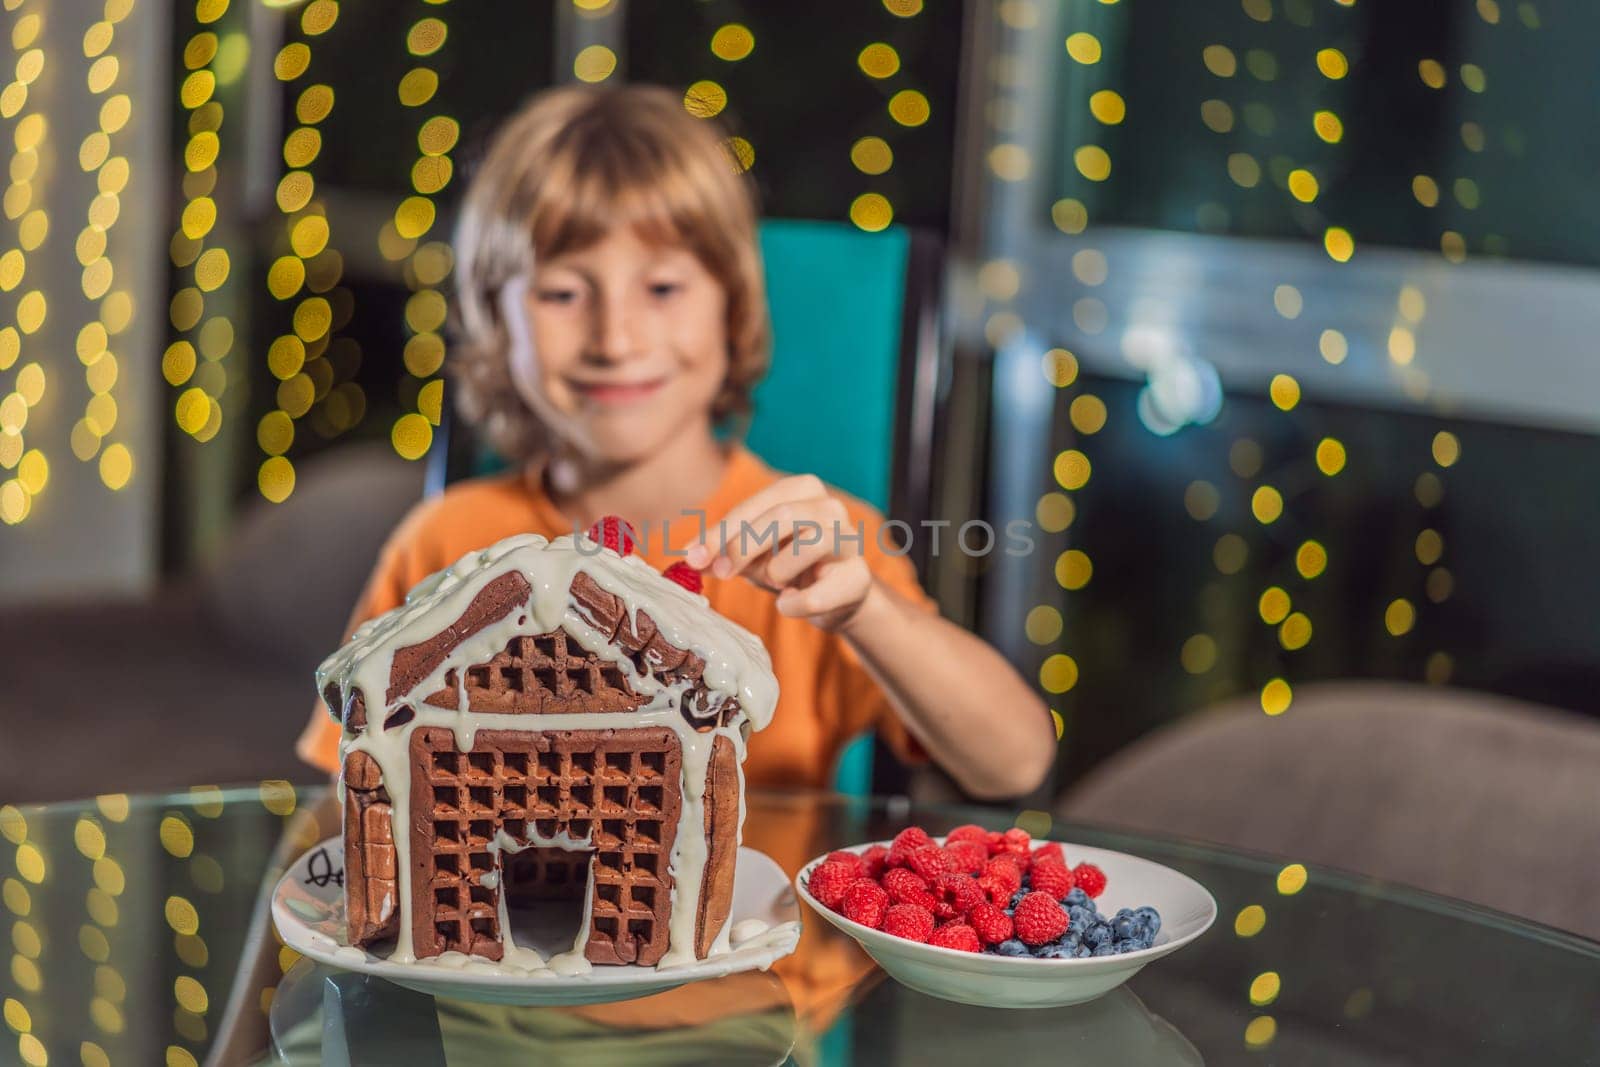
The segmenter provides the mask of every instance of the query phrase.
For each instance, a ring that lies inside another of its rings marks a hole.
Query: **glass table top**
[[[501,1063],[536,1051],[540,1063],[879,1065],[983,1062],[1220,1063],[1600,1062],[1600,944],[1427,894],[1327,870],[1178,841],[1057,822],[1050,838],[1133,853],[1178,869],[1205,885],[1219,902],[1218,923],[1197,942],[1143,969],[1128,985],[1086,1006],[1035,1011],[984,1009],[935,1000],[887,980],[843,935],[809,915],[799,951],[766,973],[736,975],[633,1001],[576,1008],[506,1008],[439,1000],[313,964],[274,943],[267,982],[235,982],[252,921],[259,928],[272,858],[295,812],[317,802],[322,793],[273,782],[246,789],[203,788],[161,797],[110,796],[79,804],[0,808],[0,892],[11,941],[0,989],[6,1027],[0,1063],[187,1064],[203,1062],[221,1035],[229,1004],[274,1047],[260,1062],[355,1062],[445,1064]],[[913,823],[936,833],[968,821],[998,829],[1013,824],[1011,811],[760,791],[749,796],[745,841],[793,873],[809,858],[835,847],[888,836]]]

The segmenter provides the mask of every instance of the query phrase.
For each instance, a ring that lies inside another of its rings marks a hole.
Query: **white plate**
[[[550,972],[506,973],[487,960],[451,966],[430,962],[396,963],[346,944],[342,842],[335,837],[311,849],[293,864],[276,886],[271,905],[272,918],[285,943],[303,955],[338,968],[374,975],[411,989],[441,997],[506,1004],[545,1005],[598,1003],[640,997],[696,981],[754,969],[764,969],[793,952],[800,934],[799,908],[785,872],[768,856],[747,847],[738,849],[734,892],[728,921],[732,926],[750,919],[767,924],[766,932],[734,946],[730,952],[677,967],[595,966],[588,974],[564,976]]]
[[[1055,960],[1009,957],[947,949],[905,940],[854,922],[824,906],[805,890],[812,870],[827,857],[818,857],[804,867],[794,881],[802,899],[822,917],[858,942],[886,972],[906,986],[933,996],[968,1004],[1006,1008],[1054,1007],[1090,1001],[1123,984],[1145,965],[1177,950],[1205,932],[1217,917],[1216,901],[1202,885],[1169,867],[1123,853],[1062,843],[1071,864],[1090,862],[1106,873],[1107,890],[1094,902],[1102,913],[1111,914],[1123,907],[1153,906],[1161,913],[1162,928],[1152,948],[1113,956]],[[871,842],[845,850],[862,853]]]

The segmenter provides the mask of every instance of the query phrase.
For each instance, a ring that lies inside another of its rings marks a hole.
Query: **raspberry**
[[[935,930],[927,940],[928,944],[938,947],[976,953],[981,951],[982,945],[973,928],[963,923],[949,923]]]
[[[1057,901],[1063,900],[1074,886],[1074,878],[1072,872],[1063,865],[1049,862],[1033,866],[1030,877],[1032,890],[1045,893]]]
[[[939,876],[930,891],[936,902],[933,912],[936,918],[946,920],[965,916],[972,907],[984,899],[983,891],[972,877],[956,873],[946,873]]]
[[[936,845],[930,844],[910,851],[907,857],[906,866],[920,876],[931,883],[941,875],[954,870],[954,864],[942,848]]]
[[[969,839],[962,839],[945,845],[944,849],[951,861],[955,870],[975,876],[982,873],[988,861],[986,845]]]
[[[1067,929],[1069,922],[1067,914],[1058,902],[1041,892],[1027,894],[1017,905],[1013,919],[1016,936],[1029,946],[1038,946],[1058,939]]]
[[[863,878],[852,883],[846,891],[841,903],[841,913],[850,920],[875,929],[881,928],[890,904],[889,894],[873,880]]]
[[[845,892],[853,882],[858,880],[858,873],[847,864],[835,862],[824,862],[812,871],[807,887],[808,891],[823,905],[837,911]]]
[[[926,908],[913,904],[900,903],[889,907],[885,915],[883,930],[891,935],[918,942],[926,942],[934,930],[934,919],[932,913]]]
[[[703,578],[701,573],[683,561],[679,560],[672,563],[662,572],[664,576],[692,593],[701,594],[703,590]]]
[[[1090,898],[1098,897],[1105,889],[1107,880],[1103,872],[1097,867],[1088,863],[1081,863],[1072,870],[1075,887],[1082,889]]]
[[[888,849],[881,845],[872,845],[859,855],[864,865],[867,877],[876,879],[881,878],[887,868]]]
[[[983,846],[987,849],[987,831],[974,824],[966,824],[953,829],[946,835],[944,843],[947,848],[953,843],[960,841],[970,841]]]
[[[919,827],[910,827],[900,832],[893,840],[889,849],[887,860],[889,867],[905,867],[911,851],[933,843],[928,834]]]
[[[894,903],[914,904],[927,910],[931,913],[937,902],[931,893],[926,882],[913,872],[902,868],[891,868],[883,874],[882,885]]]
[[[980,901],[971,908],[966,917],[967,922],[985,944],[997,944],[1012,937],[1014,927],[1012,918],[1006,914],[1002,908],[988,901]]]
[[[982,877],[989,877],[1003,880],[1008,887],[1007,896],[1021,887],[1022,875],[1014,856],[1008,855],[991,858],[986,865]]]
[[[991,837],[989,845],[990,854],[1012,854],[1018,859],[1020,870],[1027,870],[1031,862],[1032,845],[1030,836],[1027,832],[1017,828],[1012,828],[999,835],[998,848]]]
[[[853,852],[838,850],[828,853],[823,862],[838,862],[847,864],[857,872],[856,878],[867,878],[871,877],[861,856]]]
[[[988,899],[997,905],[1002,907],[1006,905],[1015,891],[1011,887],[1008,881],[997,876],[985,874],[976,878],[975,883]]]
[[[1043,863],[1049,863],[1066,864],[1064,853],[1059,842],[1049,842],[1034,850],[1032,854],[1032,863],[1036,865]]]
[[[587,536],[591,539],[616,552],[620,555],[626,556],[633,553],[638,540],[633,528],[624,520],[617,516],[609,515],[602,518],[588,529]]]

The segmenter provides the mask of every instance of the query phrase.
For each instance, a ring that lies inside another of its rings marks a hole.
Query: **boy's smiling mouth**
[[[578,397],[590,403],[609,406],[635,403],[653,396],[666,382],[666,377],[635,382],[605,382],[568,379],[568,385]]]

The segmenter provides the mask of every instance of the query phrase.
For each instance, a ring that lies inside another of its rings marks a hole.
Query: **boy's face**
[[[646,243],[628,227],[618,227],[592,246],[538,262],[523,295],[530,344],[513,344],[510,359],[512,377],[521,396],[556,437],[588,458],[617,463],[634,462],[661,448],[675,434],[707,428],[712,404],[726,376],[729,363],[724,289],[691,252],[683,248]]]

